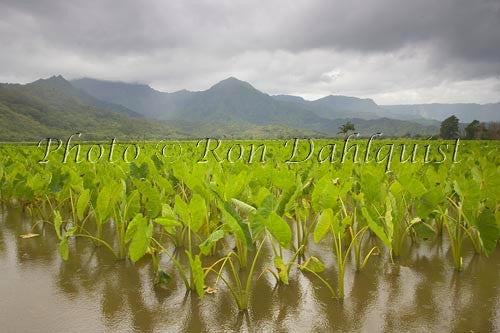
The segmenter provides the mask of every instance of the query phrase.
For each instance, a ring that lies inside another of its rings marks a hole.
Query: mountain
[[[337,95],[331,95],[312,101],[307,101],[300,97],[288,95],[276,95],[273,96],[276,100],[299,104],[311,110],[318,116],[328,119],[334,119],[354,117],[361,119],[374,119],[381,118],[382,109],[371,99],[364,99],[353,97]]]
[[[264,133],[262,129],[256,130],[254,126],[272,126],[279,125],[291,130],[285,132],[291,133],[296,129],[320,135],[336,136],[339,126],[347,121],[353,122],[362,135],[370,135],[376,132],[382,132],[392,136],[399,136],[407,134],[436,134],[439,128],[430,123],[422,124],[418,122],[400,121],[390,122],[383,113],[388,111],[378,106],[373,100],[342,96],[330,96],[314,101],[306,101],[300,97],[283,95],[271,96],[260,91],[247,82],[231,77],[217,83],[205,91],[191,92],[186,90],[173,93],[159,92],[146,85],[133,84],[85,79],[76,80],[71,83],[97,98],[122,105],[146,117],[165,120],[188,133],[202,133],[206,129],[211,128],[213,133],[222,133],[221,128],[236,135],[244,133],[243,128],[254,128],[256,133]]]
[[[452,115],[457,116],[461,122],[468,123],[475,119],[484,122],[500,121],[500,103],[488,104],[481,105],[472,103],[466,104],[436,104],[398,105],[385,105],[381,107],[387,111],[384,115],[394,118],[401,117],[402,115],[436,120],[441,121]]]
[[[115,104],[122,105],[130,109],[135,110],[142,115],[149,118],[164,119],[169,119],[173,113],[177,112],[181,107],[186,99],[189,99],[192,93],[186,90],[182,90],[178,92],[171,93],[159,92],[146,85],[98,80],[87,78],[70,81],[73,86],[82,90],[100,100],[107,101]]]
[[[55,76],[48,79],[39,80],[25,85],[15,84],[0,84],[0,141],[38,140],[42,138],[51,137],[65,138],[74,133],[79,132],[83,133],[82,138],[89,140],[100,139],[110,139],[115,136],[122,138],[142,138],[145,134],[149,137],[164,138],[182,135],[170,127],[147,120],[137,113],[123,106],[100,100],[73,86],[61,76]]]

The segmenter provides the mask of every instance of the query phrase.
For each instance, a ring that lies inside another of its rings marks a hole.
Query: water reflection
[[[207,331],[296,331],[368,331],[372,332],[429,331],[472,331],[483,332],[500,330],[500,253],[498,249],[489,259],[475,255],[470,247],[465,247],[464,272],[454,273],[446,239],[412,244],[410,250],[392,265],[386,251],[372,258],[362,272],[356,272],[352,265],[348,264],[345,277],[346,299],[342,302],[333,299],[327,289],[313,275],[301,273],[295,266],[291,272],[289,286],[277,285],[270,274],[265,274],[255,283],[250,300],[248,313],[240,314],[226,286],[219,284],[214,295],[206,295],[202,302],[193,293],[186,293],[183,282],[175,275],[168,289],[155,287],[149,260],[143,260],[134,265],[127,261],[116,260],[108,250],[96,247],[88,239],[79,239],[71,242],[70,256],[67,262],[61,261],[57,252],[57,239],[50,225],[31,227],[33,223],[21,208],[3,207],[0,211],[0,263],[2,278],[0,285],[0,326],[3,331],[73,332],[104,331],[128,331],[147,332],[170,331],[202,332]],[[322,275],[336,288],[337,270],[330,243],[311,244],[309,253],[325,260],[327,267]],[[264,247],[263,258],[256,271],[258,275],[264,268],[273,252]],[[22,240],[19,235],[29,232],[41,233],[39,237]],[[172,265],[164,257],[161,266],[174,273]],[[206,284],[213,286],[213,276]]]

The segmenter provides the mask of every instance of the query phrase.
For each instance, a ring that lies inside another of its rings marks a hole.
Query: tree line
[[[477,120],[474,120],[470,123],[461,131],[459,124],[459,119],[453,115],[442,121],[440,129],[440,137],[443,139],[455,139],[459,137],[462,137],[469,140],[500,140],[500,122],[483,123]],[[464,134],[465,136],[460,135]]]

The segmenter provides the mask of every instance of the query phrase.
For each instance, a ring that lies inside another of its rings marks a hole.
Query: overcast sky
[[[372,98],[380,104],[447,102],[475,102],[484,103],[500,101],[500,0],[352,0],[348,1],[312,0],[261,1],[217,0],[192,1],[188,0],[87,0],[83,1],[13,0],[0,0],[0,82],[26,82],[60,73],[68,79],[84,77],[146,83],[159,90],[172,91],[181,89],[202,90],[229,76],[235,76],[270,94],[293,94],[312,99],[331,94],[338,94]]]

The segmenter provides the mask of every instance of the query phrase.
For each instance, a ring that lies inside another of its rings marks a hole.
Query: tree
[[[452,115],[446,119],[441,123],[440,134],[441,138],[446,139],[454,139],[458,137],[459,133],[458,124],[459,124],[459,120],[456,116]]]
[[[477,120],[473,120],[465,129],[466,135],[466,139],[472,140],[475,139],[479,138],[479,137],[481,130],[481,123]]]
[[[337,134],[344,134],[346,137],[348,133],[350,131],[355,131],[355,127],[352,123],[348,121],[348,122],[339,127],[339,131],[340,130]]]

